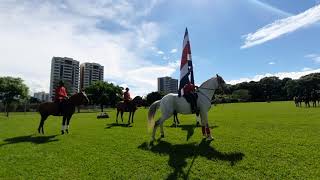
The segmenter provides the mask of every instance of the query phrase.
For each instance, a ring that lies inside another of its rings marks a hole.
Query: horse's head
[[[79,93],[80,95],[80,99],[81,97],[82,104],[88,104],[89,102],[89,100],[84,90],[83,90]]]
[[[79,105],[88,104],[89,102],[89,100],[85,92],[83,91],[80,92],[70,97],[70,101],[75,105]]]
[[[217,79],[218,88],[221,88],[223,92],[226,92],[227,91],[227,87],[225,82],[223,78],[217,74],[216,75],[216,81]]]
[[[142,97],[138,96],[137,95],[134,99],[133,97],[132,103],[133,101],[135,105],[139,107],[141,106],[143,102],[141,101],[143,101]]]

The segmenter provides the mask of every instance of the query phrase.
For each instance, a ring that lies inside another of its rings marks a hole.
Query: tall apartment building
[[[170,77],[161,77],[159,78],[158,79],[158,92],[166,94],[171,93],[177,93],[178,91],[178,80],[176,79],[174,79]]]
[[[61,79],[64,83],[67,90],[68,95],[72,95],[78,92],[79,90],[79,61],[77,61],[71,58],[65,57],[53,57],[52,59],[51,68],[50,89],[50,97],[53,98],[55,89],[58,85]]]
[[[36,98],[41,101],[44,102],[50,101],[50,98],[49,93],[45,93],[44,91],[40,92],[35,92],[34,94],[34,98]]]
[[[104,67],[97,63],[91,63],[85,62],[87,63],[82,63],[80,66],[80,89],[85,88],[89,86],[95,82],[96,81],[103,81],[104,73]]]

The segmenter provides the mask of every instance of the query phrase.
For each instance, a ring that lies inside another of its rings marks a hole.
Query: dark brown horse
[[[68,131],[70,120],[75,111],[75,107],[89,102],[88,98],[84,91],[71,96],[68,100],[66,100],[63,106],[63,112],[60,113],[59,110],[58,104],[53,102],[47,102],[40,104],[39,108],[39,112],[41,116],[41,118],[40,123],[38,128],[38,132],[44,134],[44,128],[43,130],[44,122],[47,118],[49,115],[58,116],[63,116],[62,127],[61,133],[64,134],[64,129],[68,134]]]
[[[119,112],[121,115],[121,119],[123,123],[123,113],[125,112],[129,112],[128,126],[130,123],[130,118],[132,123],[133,123],[133,119],[135,112],[136,111],[138,106],[141,102],[139,101],[141,100],[136,97],[131,101],[130,101],[126,104],[122,101],[117,104],[116,106],[117,110],[116,123],[118,123],[118,118]]]

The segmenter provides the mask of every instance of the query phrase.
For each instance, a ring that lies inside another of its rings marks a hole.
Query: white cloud
[[[163,55],[164,53],[164,52],[160,50],[156,52],[158,53],[157,54]]]
[[[313,69],[311,68],[305,67],[301,70],[304,71],[311,71]]]
[[[320,69],[304,69],[303,71],[297,72],[287,72],[269,73],[258,75],[253,76],[255,77],[243,78],[237,79],[235,80],[225,81],[229,84],[235,84],[243,82],[258,81],[263,78],[266,77],[275,76],[281,78],[279,79],[287,78],[298,79],[302,76],[307,75],[311,73],[319,73],[320,71]]]
[[[245,35],[245,42],[243,46],[241,46],[241,49],[252,47],[266,42],[280,37],[281,36],[295,31],[304,27],[307,27],[319,21],[320,19],[320,5],[317,5],[307,10],[306,11],[299,14],[282,19],[278,20],[259,29],[256,32]]]
[[[316,54],[309,54],[304,57],[307,58],[308,58],[312,60],[316,63],[320,63],[320,55]]]
[[[147,7],[152,8],[157,1],[152,1],[149,7],[145,2],[142,9],[126,1],[119,1],[115,2],[98,0],[89,2],[68,0],[63,3],[55,1],[45,1],[41,2],[27,1],[23,3],[18,3],[14,1],[1,1],[0,6],[0,37],[1,41],[0,46],[1,59],[0,64],[0,76],[18,76],[22,78],[30,88],[32,92],[39,91],[49,91],[51,58],[54,56],[71,57],[78,60],[82,63],[87,61],[101,63],[105,68],[105,79],[117,82],[125,82],[128,86],[132,86],[131,91],[134,91],[144,94],[156,89],[156,74],[163,74],[171,75],[176,69],[169,64],[161,66],[154,64],[149,60],[144,58],[144,50],[151,47],[155,47],[155,44],[159,38],[161,29],[157,23],[144,21],[140,22],[136,13],[138,13],[142,16],[147,14],[150,10],[145,11]],[[124,30],[115,32],[107,28],[103,29],[98,28],[96,25],[104,21],[111,21]],[[154,71],[165,71],[160,73],[147,74]],[[147,87],[144,81],[146,78],[149,83]],[[133,73],[140,70],[140,73]],[[152,79],[155,83],[150,83]]]
[[[249,0],[252,2],[264,8],[265,9],[275,13],[279,14],[283,16],[292,16],[292,14],[277,8],[271,5],[264,2],[262,2],[258,0]]]
[[[168,60],[170,58],[166,56],[163,56],[162,59],[164,60]]]
[[[171,50],[170,53],[176,53],[177,51],[177,49],[175,48]]]
[[[275,62],[270,62],[267,64],[271,65],[275,65]]]

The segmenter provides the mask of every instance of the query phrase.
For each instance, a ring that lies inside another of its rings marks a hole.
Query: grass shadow
[[[58,139],[53,139],[58,135],[46,136],[38,136],[29,135],[25,136],[21,136],[10,138],[9,138],[2,140],[6,142],[5,144],[1,144],[0,147],[6,145],[21,143],[29,142],[35,144],[42,144],[51,142],[58,141]]]
[[[224,153],[226,152],[221,152],[210,146],[210,141],[202,140],[200,144],[193,143],[185,144],[181,144],[173,145],[169,143],[164,141],[160,141],[157,145],[150,145],[146,142],[141,145],[137,148],[159,154],[164,154],[169,155],[168,165],[174,169],[174,171],[168,175],[167,179],[177,179],[179,178],[188,179],[190,171],[195,160],[199,156],[207,158],[209,160],[217,160],[226,161],[230,162],[230,166],[234,166],[237,162],[243,160],[244,154],[240,152],[232,152]],[[187,158],[193,158],[191,165],[186,174],[182,169],[187,166]]]
[[[127,125],[129,124],[124,124],[114,123],[110,123],[112,124],[107,124],[107,127],[106,125],[105,129],[109,129],[113,127],[124,127],[129,128],[133,127],[131,124]]]
[[[202,126],[197,126],[193,124],[189,125],[191,124],[187,125],[174,125],[168,126],[172,128],[173,126],[173,128],[178,127],[176,128],[181,128],[181,130],[186,131],[187,131],[187,135],[186,139],[187,141],[193,136],[195,129],[199,127],[200,129],[201,127]],[[217,126],[210,126],[210,129],[213,129],[219,127]]]

